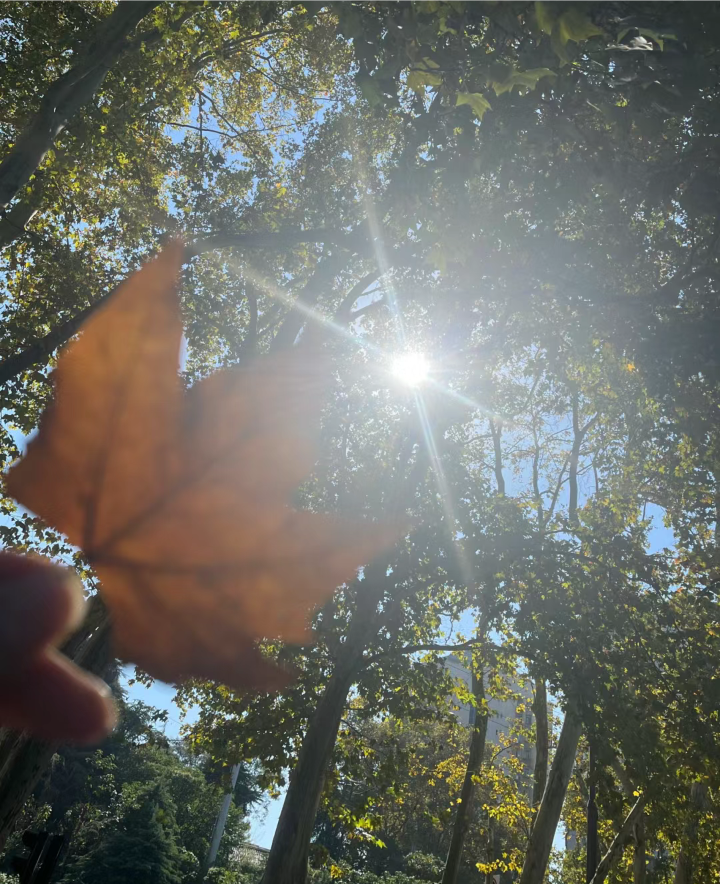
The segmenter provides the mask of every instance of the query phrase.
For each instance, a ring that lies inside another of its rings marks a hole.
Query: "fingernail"
[[[57,569],[58,579],[67,591],[69,606],[65,630],[60,634],[59,638],[64,638],[78,629],[85,617],[86,609],[85,591],[82,583],[75,573],[69,570]]]
[[[111,690],[105,682],[95,676],[91,679],[96,683],[98,692],[103,700],[105,709],[104,708],[105,717],[102,724],[102,736],[108,733],[116,727],[118,720],[117,710]]]
[[[102,701],[104,707],[98,724],[97,729],[93,729],[83,738],[82,742],[92,745],[102,742],[115,728],[118,722],[118,714],[116,705],[111,691],[105,682],[94,676],[86,674],[86,677],[93,682]]]
[[[26,571],[24,576],[3,583],[0,593],[0,657],[10,663],[14,658],[26,659],[34,656],[46,645],[75,630],[83,620],[85,603],[82,585],[76,576],[68,570],[46,566],[36,567],[31,571]]]

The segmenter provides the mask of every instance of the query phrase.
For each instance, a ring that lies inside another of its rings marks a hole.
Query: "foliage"
[[[469,732],[452,720],[429,722],[389,718],[381,722],[363,719],[360,708],[350,709],[347,723],[339,735],[335,777],[316,825],[312,851],[314,864],[337,863],[382,874],[400,871],[425,880],[438,880],[448,851],[452,819],[464,778]],[[512,752],[517,734],[508,734],[504,740],[486,747],[486,763],[478,778],[477,810],[468,837],[467,855],[473,859],[463,871],[462,881],[480,881],[475,865],[483,875],[501,868],[504,857],[509,867],[516,864],[530,824],[526,783],[521,762]]]
[[[10,211],[36,211],[4,244],[3,459],[7,465],[48,400],[47,377],[57,346],[76,332],[76,319],[173,231],[215,245],[199,248],[182,282],[188,387],[212,371],[317,336],[333,364],[319,459],[295,503],[311,511],[373,518],[404,510],[419,528],[314,614],[312,646],[266,641],[263,653],[297,670],[297,682],[276,696],[249,697],[203,681],[182,686],[180,699],[201,704],[190,744],[218,761],[256,761],[265,787],[277,790],[317,738],[318,711],[339,695],[339,735],[319,769],[329,771],[322,821],[350,851],[333,872],[358,879],[376,833],[344,779],[362,769],[370,808],[390,831],[402,812],[394,797],[414,792],[408,765],[360,749],[347,732],[381,727],[382,716],[432,729],[448,688],[427,645],[465,644],[457,625],[485,616],[489,662],[544,677],[560,706],[579,713],[597,753],[601,837],[606,844],[642,791],[650,874],[670,873],[681,853],[692,854],[700,880],[716,878],[718,608],[717,248],[718,162],[717,4],[687,3],[378,3],[191,5],[172,2],[157,8],[90,101],[69,122]],[[0,131],[9,145],[52,81],[111,5],[63,4],[52,21],[33,3],[3,9],[4,77]],[[88,565],[59,535],[5,500],[4,544],[75,561],[90,582]],[[395,352],[423,351],[434,368],[430,383],[413,391],[387,375]],[[579,829],[588,771],[584,742],[564,812],[569,826]],[[581,847],[558,873],[571,881],[584,862]],[[626,881],[634,847],[629,845],[613,874]],[[522,851],[523,825],[507,824]],[[431,830],[447,837],[449,820]],[[471,862],[486,859],[472,845]],[[330,867],[312,873],[330,881]]]
[[[62,863],[62,881],[135,880],[153,871],[150,880],[195,881],[209,849],[211,833],[225,785],[204,759],[190,756],[172,746],[155,725],[165,715],[139,702],[128,703],[122,700],[120,724],[116,732],[100,747],[94,750],[64,748],[56,755],[49,770],[35,791],[34,811],[21,820],[16,837],[9,842],[5,858],[18,851],[20,830],[27,828],[66,833],[71,841]],[[232,849],[245,838],[248,827],[243,818],[249,794],[254,801],[252,777],[246,769],[238,782],[235,800],[230,811],[218,869],[233,869]]]
[[[175,844],[176,830],[173,806],[161,786],[126,791],[119,814],[118,826],[109,836],[77,863],[72,879],[88,884],[106,881],[118,884],[131,878],[146,884],[157,881],[163,884],[180,884],[182,877],[182,859]]]

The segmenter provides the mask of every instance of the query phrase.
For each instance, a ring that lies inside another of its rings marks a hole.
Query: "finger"
[[[0,674],[0,724],[15,729],[26,730],[41,740],[90,744],[99,742],[115,725],[116,715],[109,689],[103,682],[83,671],[53,648],[48,650],[22,670],[13,674]]]
[[[57,567],[40,558],[0,552],[0,673],[15,670],[28,664],[48,643],[56,643],[80,624],[84,613],[84,594],[79,580],[69,570]]]

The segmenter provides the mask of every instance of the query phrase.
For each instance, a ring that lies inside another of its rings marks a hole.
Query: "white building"
[[[505,752],[513,754],[521,760],[525,774],[527,787],[531,790],[536,756],[534,741],[530,741],[513,732],[513,725],[521,724],[525,729],[534,728],[534,716],[532,712],[533,695],[529,686],[512,683],[509,689],[521,699],[512,698],[504,699],[488,698],[489,713],[486,743],[499,749],[503,746],[507,746]],[[472,687],[472,675],[466,662],[453,655],[448,655],[442,662],[454,682],[463,682],[471,691]],[[461,725],[469,727],[475,723],[476,709],[472,704],[462,702],[453,694],[454,714]],[[518,706],[524,706],[524,711],[518,712]]]

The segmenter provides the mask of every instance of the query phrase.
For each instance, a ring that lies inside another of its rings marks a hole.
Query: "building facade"
[[[514,682],[510,684],[510,690],[520,698],[513,697],[506,699],[488,698],[489,713],[486,740],[486,745],[496,747],[500,763],[503,753],[511,754],[520,759],[523,769],[523,784],[532,794],[532,781],[536,757],[536,750],[534,742],[516,733],[517,726],[521,725],[526,729],[534,729],[535,721],[532,709],[533,697],[530,685]],[[455,683],[464,683],[471,691],[472,677],[468,660],[452,654],[443,659],[443,665]],[[454,713],[459,723],[467,728],[474,725],[477,709],[471,704],[462,702],[454,694],[451,699]],[[524,710],[518,711],[519,706],[524,706]]]

